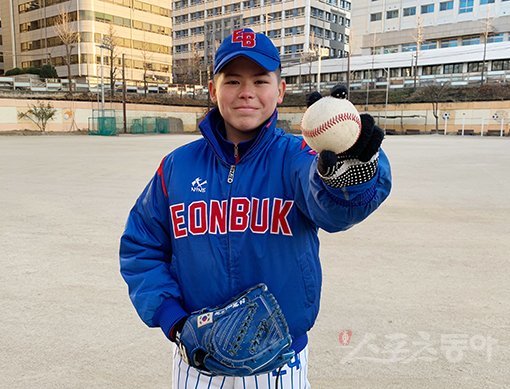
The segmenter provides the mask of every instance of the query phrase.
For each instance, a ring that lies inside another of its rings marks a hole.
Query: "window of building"
[[[458,42],[457,38],[453,38],[449,39],[444,39],[440,41],[440,47],[443,48],[450,47],[454,47],[458,46]]]
[[[471,62],[473,63],[468,63],[468,72],[481,72],[483,68],[483,62]]]
[[[481,43],[481,41],[480,36],[469,36],[471,37],[466,37],[462,38],[462,46],[476,45]]]
[[[412,68],[410,67],[405,67],[401,69],[401,76],[404,77],[411,77],[413,73]]]
[[[398,51],[398,45],[394,45],[392,46],[385,46],[383,49],[383,53],[386,54],[393,53],[397,53]]]
[[[382,13],[380,12],[376,13],[372,13],[370,16],[370,21],[373,22],[382,20]]]
[[[401,69],[399,68],[391,68],[390,71],[390,77],[392,78],[396,77],[400,77],[401,75]]]
[[[398,18],[399,14],[399,11],[397,10],[389,10],[391,11],[387,11],[386,15],[386,19],[389,19]]]
[[[421,44],[420,48],[423,50],[437,49],[437,41],[425,41]]]
[[[447,64],[443,66],[443,73],[446,74],[462,73],[462,63],[458,63],[456,64]]]
[[[324,19],[325,15],[325,11],[314,7],[311,7],[311,14],[312,16],[320,19]]]
[[[410,16],[416,15],[416,7],[408,7],[403,9],[403,17]]]
[[[285,18],[288,19],[296,17],[303,16],[304,14],[304,7],[300,7],[302,8],[295,8],[288,10],[285,11]]]
[[[204,17],[204,11],[198,11],[190,14],[192,22],[194,20],[203,19]]]
[[[459,14],[473,12],[473,10],[474,0],[460,0],[459,3]]]
[[[176,54],[177,53],[188,52],[188,45],[186,44],[182,45],[178,45],[174,46]]]
[[[281,36],[281,30],[279,29],[275,30],[272,30],[268,31],[268,36],[273,39],[276,38],[280,38]]]
[[[340,0],[340,8],[347,10],[351,10],[351,2],[343,0]]]
[[[285,78],[286,84],[298,84],[298,76],[288,76],[286,77]]]
[[[243,1],[243,7],[244,9],[258,7],[260,6],[260,0],[251,0],[249,1]]]
[[[330,76],[330,81],[345,81],[345,73],[331,73]]]
[[[42,20],[35,20],[33,21],[32,21],[20,24],[20,32],[24,32],[36,30],[41,28],[41,24]]]
[[[495,0],[480,0],[480,5],[491,4],[495,3]]]
[[[492,61],[492,70],[496,71],[501,70],[510,70],[510,59],[507,59],[503,60],[496,60]]]
[[[416,51],[416,43],[410,43],[406,44],[402,44],[402,52],[407,52]]]
[[[499,33],[497,34],[493,34],[488,36],[487,39],[487,43],[503,42],[504,40],[504,35],[503,33]]]
[[[445,11],[454,9],[453,8],[453,0],[449,1],[446,1],[440,2],[440,11]]]
[[[363,72],[361,71],[354,71],[352,74],[353,81],[354,80],[362,80],[363,78]]]
[[[286,46],[284,48],[284,54],[292,54],[301,53],[303,50],[303,44],[296,44],[292,45]]]
[[[268,16],[270,20],[281,20],[282,18],[282,12],[272,12],[274,13],[269,13]]]
[[[422,69],[422,75],[434,75],[441,74],[441,71],[442,65],[430,65],[426,66],[423,66]]]
[[[258,16],[254,16],[247,18],[243,19],[243,23],[247,26],[251,25],[258,24],[260,20],[260,17]]]
[[[426,4],[421,6],[421,14],[433,13],[434,11],[434,4],[432,3],[430,4]]]
[[[300,35],[304,33],[304,26],[295,26],[293,27],[285,28],[284,32],[285,36],[287,36]]]

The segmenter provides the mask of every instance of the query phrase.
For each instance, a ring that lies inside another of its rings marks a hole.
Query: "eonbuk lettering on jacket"
[[[190,235],[217,234],[225,234],[229,232],[243,232],[249,229],[254,233],[261,234],[268,233],[292,236],[292,231],[288,220],[288,216],[295,201],[278,198],[259,198],[234,197],[229,200],[194,201],[188,205],[181,203],[170,205],[170,211],[174,238],[182,238]]]

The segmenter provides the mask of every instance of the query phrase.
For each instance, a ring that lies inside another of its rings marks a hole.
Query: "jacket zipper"
[[[230,166],[229,174],[227,179],[227,183],[232,184],[234,179],[234,174],[236,169],[236,165],[234,164]],[[236,145],[234,145],[234,153],[235,163],[239,162],[239,153],[238,146]]]

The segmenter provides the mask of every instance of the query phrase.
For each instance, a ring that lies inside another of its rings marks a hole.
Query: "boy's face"
[[[235,144],[256,137],[258,127],[268,119],[274,111],[277,105],[283,101],[286,86],[284,81],[280,79],[275,72],[269,72],[254,62],[244,57],[238,57],[226,65],[209,85],[209,91],[213,102],[217,104],[220,112],[225,122],[227,138]]]

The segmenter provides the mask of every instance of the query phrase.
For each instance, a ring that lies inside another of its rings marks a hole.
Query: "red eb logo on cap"
[[[256,43],[256,35],[254,32],[250,31],[244,31],[241,29],[233,32],[232,37],[232,43],[241,43],[241,46],[251,48],[255,47]]]

